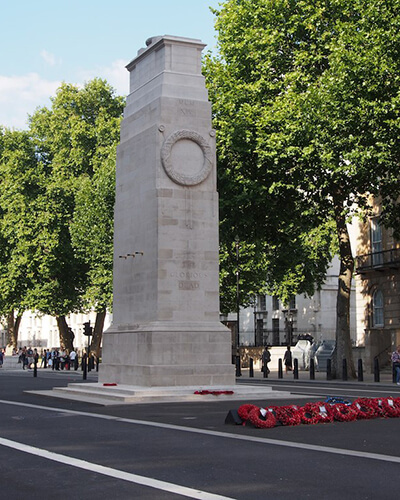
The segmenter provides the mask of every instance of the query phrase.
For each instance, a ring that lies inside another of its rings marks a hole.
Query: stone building
[[[288,305],[284,305],[275,297],[264,295],[260,295],[256,297],[252,306],[240,310],[239,319],[239,330],[240,344],[249,346],[256,345],[282,345],[287,343],[290,337],[294,343],[299,335],[309,334],[318,342],[325,340],[331,340],[335,339],[336,317],[336,304],[338,280],[339,259],[335,256],[328,270],[326,279],[320,290],[316,291],[312,297],[300,295],[293,297]],[[355,346],[358,342],[358,338],[356,326],[356,303],[355,296],[356,290],[353,282],[351,305],[351,337]],[[226,319],[228,324],[237,324],[237,313],[230,313]]]
[[[380,222],[380,211],[379,204],[374,203],[374,215],[365,222],[359,222],[358,229],[356,265],[356,281],[359,341],[365,344],[366,360],[372,366],[374,358],[378,357],[381,367],[389,362],[389,354],[400,341],[400,242],[393,237],[393,230],[383,227]]]

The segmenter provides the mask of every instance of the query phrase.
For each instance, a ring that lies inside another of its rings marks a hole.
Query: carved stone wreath
[[[161,150],[161,158],[164,169],[168,176],[176,183],[185,186],[193,186],[199,184],[205,180],[211,172],[213,163],[211,147],[207,143],[205,139],[199,134],[191,130],[178,130],[170,135],[165,141]],[[201,148],[203,155],[203,164],[199,171],[194,175],[185,175],[177,170],[177,166],[173,165],[171,155],[173,147],[177,142],[184,139],[193,141]]]

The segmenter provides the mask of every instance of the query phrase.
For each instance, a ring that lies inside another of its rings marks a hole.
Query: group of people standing
[[[45,368],[50,367],[54,370],[68,370],[72,369],[77,370],[79,365],[79,360],[77,352],[73,349],[70,351],[56,348],[51,350],[44,350],[42,354],[41,367]]]
[[[20,349],[18,363],[21,363],[24,370],[33,368],[33,364],[36,362],[37,366],[39,366],[39,360],[41,368],[51,368],[54,370],[66,370],[73,369],[77,370],[79,366],[79,360],[78,353],[73,349],[70,351],[56,348],[52,349],[45,349],[41,351],[40,356],[36,348],[32,349],[31,347],[27,348],[26,346]]]

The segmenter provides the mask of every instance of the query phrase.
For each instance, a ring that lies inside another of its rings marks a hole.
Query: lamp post
[[[239,261],[239,248],[240,250],[239,238],[237,235],[235,239],[236,255],[236,298],[237,320],[237,332],[236,345],[237,349],[239,349],[240,341],[240,295],[239,282],[240,278]]]
[[[286,339],[287,345],[291,346],[292,342],[293,330],[293,313],[289,310],[286,309],[281,311],[283,312],[285,319],[285,323]]]

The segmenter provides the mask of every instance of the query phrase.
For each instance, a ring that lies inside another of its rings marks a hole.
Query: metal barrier
[[[362,359],[358,359],[358,381],[361,382],[363,381],[363,363]]]
[[[298,360],[296,357],[294,360],[294,367],[293,372],[294,378],[296,381],[299,377],[298,368]]]
[[[342,379],[343,381],[347,381],[348,379],[347,362],[347,360],[345,357],[342,361]]]
[[[313,358],[311,358],[310,361],[310,369],[309,367],[310,373],[310,380],[315,380],[315,362]]]
[[[328,358],[327,361],[326,379],[330,381],[331,379],[332,381],[332,362],[330,358]]]
[[[378,357],[375,357],[374,360],[374,381],[376,382],[380,382],[380,370]]]

